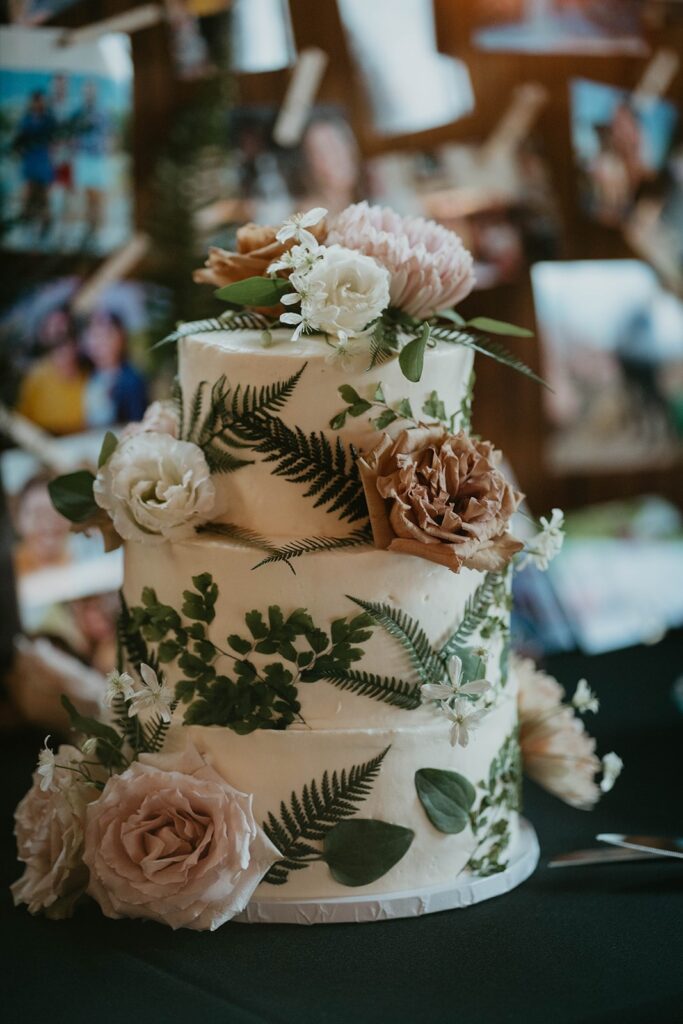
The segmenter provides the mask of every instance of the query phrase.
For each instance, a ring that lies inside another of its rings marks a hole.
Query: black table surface
[[[594,834],[603,831],[680,834],[683,829],[683,715],[673,699],[673,683],[683,672],[683,636],[679,632],[650,648],[641,647],[589,659],[575,653],[549,660],[548,669],[570,688],[584,674],[598,693],[603,707],[588,723],[603,752],[615,748],[625,760],[625,770],[615,789],[590,813],[573,810],[529,784],[525,791],[525,813],[535,826],[543,849],[541,863],[532,878],[513,892],[470,908],[413,919],[353,925],[293,926],[228,924],[215,933],[175,932],[154,923],[106,920],[95,905],[82,908],[70,922],[52,922],[13,908],[6,887],[19,874],[7,819],[27,786],[41,740],[35,733],[3,737],[0,751],[5,814],[2,845],[3,891],[1,897],[4,981],[0,1009],[5,1021],[105,1024],[123,1022],[154,1024],[188,1020],[209,1024],[290,1024],[359,1024],[390,1021],[573,1024],[580,1022],[664,1024],[683,1020],[683,863],[674,860],[556,869],[546,867],[552,854],[592,845]]]

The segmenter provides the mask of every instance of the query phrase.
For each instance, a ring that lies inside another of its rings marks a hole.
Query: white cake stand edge
[[[461,875],[452,882],[415,891],[368,895],[356,895],[319,900],[313,899],[288,900],[283,898],[254,897],[243,912],[233,920],[242,923],[278,923],[295,924],[358,923],[406,917],[414,917],[448,910],[461,909],[506,893],[524,882],[535,870],[540,854],[539,845],[534,828],[526,819],[521,818],[519,836],[508,865],[504,871],[485,877]]]

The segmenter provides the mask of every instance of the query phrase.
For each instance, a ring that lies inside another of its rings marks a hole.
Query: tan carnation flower
[[[196,282],[221,287],[255,276],[264,276],[270,264],[279,258],[296,244],[296,238],[291,238],[284,242],[278,241],[276,237],[279,227],[249,223],[238,229],[236,251],[232,252],[216,247],[210,247],[205,267],[195,271],[193,277]],[[326,231],[326,221],[322,220],[308,229],[320,242],[325,235]]]
[[[373,450],[359,460],[359,469],[368,505],[374,540],[377,547],[414,555],[439,563],[456,572],[463,566],[483,571],[500,571],[523,545],[507,532],[508,522],[523,497],[511,487],[497,467],[502,455],[489,442],[475,441],[462,432],[450,436],[441,428],[421,427],[400,433],[395,440],[385,433]]]

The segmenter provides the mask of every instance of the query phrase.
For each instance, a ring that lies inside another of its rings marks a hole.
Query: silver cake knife
[[[607,847],[578,850],[555,856],[547,865],[552,868],[579,866],[609,863],[626,862],[655,859],[662,854],[629,849],[618,846]]]
[[[674,837],[650,836],[603,833],[596,836],[596,840],[607,843],[615,847],[647,854],[683,859],[683,839]]]

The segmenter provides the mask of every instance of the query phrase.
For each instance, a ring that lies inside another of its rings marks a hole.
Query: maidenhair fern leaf
[[[262,828],[283,857],[272,865],[262,881],[275,885],[286,883],[290,871],[302,869],[319,856],[319,851],[312,843],[321,842],[338,822],[355,815],[358,804],[362,803],[370,793],[384,758],[388,751],[389,746],[376,757],[347,771],[325,773],[319,783],[314,780],[303,786],[300,796],[292,792],[289,805],[281,802],[279,819],[271,812]]]
[[[340,670],[333,673],[326,674],[322,677],[340,689],[345,690],[374,699],[405,710],[413,710],[419,707],[421,703],[420,686],[394,678],[384,677],[375,674],[357,670]]]
[[[441,682],[445,673],[445,666],[440,656],[434,651],[428,638],[418,621],[413,619],[404,611],[383,603],[370,602],[347,595],[351,600],[365,611],[393,637],[399,641],[409,657],[413,666],[424,683]]]

